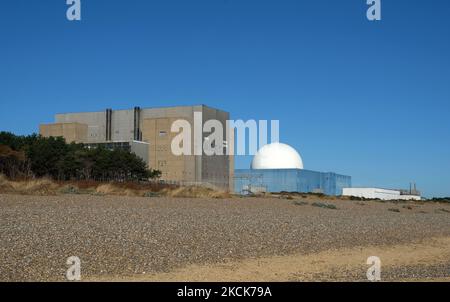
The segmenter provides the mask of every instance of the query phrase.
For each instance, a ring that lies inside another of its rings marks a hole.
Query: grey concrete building
[[[90,147],[94,147],[99,144],[103,144],[112,148],[119,146],[126,148],[140,156],[147,162],[150,168],[157,169],[162,172],[162,180],[177,182],[183,184],[199,183],[207,184],[224,189],[232,189],[234,162],[233,155],[185,155],[177,156],[172,153],[171,146],[172,139],[178,134],[170,131],[173,122],[180,119],[188,121],[192,126],[192,133],[194,122],[194,112],[202,113],[203,123],[212,119],[220,121],[223,126],[225,146],[234,146],[233,135],[227,138],[226,123],[230,118],[230,113],[202,105],[196,106],[186,106],[142,109],[138,107],[127,110],[114,110],[108,109],[98,112],[91,112],[56,114],[54,124],[40,124],[40,134],[46,137],[64,137],[67,142],[74,142],[83,143]],[[210,134],[202,132],[202,142]],[[192,145],[194,145],[194,135],[192,134]]]

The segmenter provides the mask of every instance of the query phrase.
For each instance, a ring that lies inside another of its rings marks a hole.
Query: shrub
[[[354,196],[350,196],[349,199],[353,201],[360,201],[365,200],[365,198]]]
[[[433,198],[429,201],[435,202],[442,203],[450,203],[450,197],[445,197],[443,198]]]
[[[313,206],[323,208],[329,209],[333,209],[335,210],[338,208],[335,205],[326,203],[318,202],[316,202],[311,205]]]
[[[0,172],[13,179],[24,176],[49,177],[55,180],[85,180],[108,181],[134,181],[145,179],[160,178],[161,172],[157,170],[149,169],[144,161],[134,154],[123,150],[109,150],[101,147],[94,149],[86,149],[83,144],[67,144],[63,138],[59,137],[45,138],[37,135],[25,136],[16,136],[10,133],[0,132]]]
[[[60,193],[65,194],[80,194],[80,190],[77,186],[71,185],[65,185],[67,186],[63,186],[59,191]]]

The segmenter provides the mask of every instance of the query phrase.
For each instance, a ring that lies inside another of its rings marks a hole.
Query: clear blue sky
[[[54,113],[125,108],[197,104],[204,104],[230,111],[233,119],[280,119],[281,141],[294,146],[301,153],[307,169],[336,172],[351,175],[355,186],[407,187],[410,181],[416,181],[426,196],[450,196],[450,0],[382,0],[382,22],[373,23],[366,20],[366,0],[130,0],[82,0],[82,22],[67,22],[65,0],[1,0],[0,5],[0,129],[21,134],[37,133],[39,123],[52,122]],[[251,158],[238,158],[237,167],[248,167]]]

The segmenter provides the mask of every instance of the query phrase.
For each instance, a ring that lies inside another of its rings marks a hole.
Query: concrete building
[[[342,189],[351,185],[351,177],[334,173],[326,173],[301,169],[274,169],[264,170],[240,169],[235,171],[235,192],[242,194],[250,192],[254,193],[263,192],[289,192],[312,193],[321,193],[336,196],[342,195]]]
[[[142,109],[138,107],[130,110],[118,110],[106,109],[105,111],[76,113],[56,114],[55,123],[40,125],[40,134],[46,137],[64,137],[67,142],[83,143],[90,147],[94,147],[102,144],[114,148],[120,145],[125,145],[147,162],[150,168],[162,171],[162,180],[184,184],[202,183],[225,189],[232,189],[232,183],[234,167],[234,156],[222,155],[207,156],[203,155],[187,155],[177,156],[172,153],[171,146],[172,139],[178,134],[171,132],[172,123],[177,120],[185,120],[194,126],[194,113],[198,112],[202,114],[203,125],[206,121],[213,119],[220,121],[224,130],[223,137],[226,138],[225,146],[234,146],[233,137],[227,139],[226,127],[226,121],[230,119],[230,113],[202,105],[188,106]],[[210,134],[202,132],[201,142]],[[194,144],[194,135],[191,135],[192,139],[192,147]],[[140,142],[146,143],[144,147]]]
[[[413,191],[384,189],[378,188],[343,188],[343,196],[350,196],[369,199],[392,200],[421,200],[421,195],[419,191],[415,190]]]
[[[312,193],[322,193],[328,195],[342,195],[344,187],[351,187],[351,177],[330,172],[326,173],[307,170],[303,170],[303,163],[302,159],[295,149],[287,145],[276,143],[267,145],[260,149],[253,159],[250,169],[239,169],[235,171],[234,184],[234,191],[241,194],[265,192],[289,192]]]

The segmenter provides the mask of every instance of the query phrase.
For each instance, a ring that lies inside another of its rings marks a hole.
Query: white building
[[[392,200],[421,200],[420,194],[418,195],[407,194],[399,190],[393,190],[377,188],[343,188],[343,196],[350,196],[364,198],[369,199]]]

